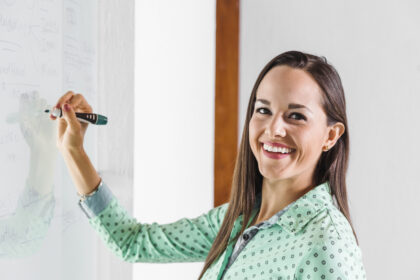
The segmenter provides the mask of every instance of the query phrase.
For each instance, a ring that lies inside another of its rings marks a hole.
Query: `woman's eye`
[[[295,118],[292,117],[292,119],[299,120],[306,120],[306,117],[303,115],[299,113],[295,113],[297,112],[290,114],[289,117],[293,116],[294,115],[297,117]],[[263,110],[267,111],[267,113],[271,113],[270,112],[267,108],[257,108],[255,111],[261,114],[265,114]]]
[[[293,115],[295,115],[299,117],[296,119],[297,118],[293,118],[297,120],[303,120],[301,119],[306,120],[305,116],[301,115],[303,114],[295,113],[291,113],[289,117]]]
[[[266,108],[260,108],[256,109],[256,112],[263,114],[265,114],[261,112],[261,110],[265,110],[269,112],[270,111]]]

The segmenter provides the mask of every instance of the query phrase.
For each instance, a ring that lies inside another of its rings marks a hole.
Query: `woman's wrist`
[[[75,185],[77,190],[77,193],[81,195],[85,195],[93,192],[98,186],[101,180],[101,179],[92,164],[89,158],[83,149],[70,149],[72,150],[67,150],[62,153],[70,174]]]
[[[90,193],[84,194],[80,194],[79,192],[77,193],[78,195],[81,199],[81,201],[84,201],[87,197],[91,197],[92,196],[97,192],[98,192],[98,191],[102,184],[102,180],[101,178],[100,182],[96,188],[95,186],[95,190],[94,188]]]
[[[83,146],[81,147],[77,147],[67,148],[60,150],[64,157],[81,157],[86,155],[85,151],[83,147]]]

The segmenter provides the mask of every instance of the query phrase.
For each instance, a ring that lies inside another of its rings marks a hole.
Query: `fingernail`
[[[65,111],[69,111],[70,109],[69,105],[68,104],[64,104],[64,107]]]
[[[58,102],[55,107],[56,108],[60,108],[60,104]]]

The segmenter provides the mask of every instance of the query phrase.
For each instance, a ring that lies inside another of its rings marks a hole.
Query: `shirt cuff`
[[[88,196],[84,199],[80,199],[78,203],[79,206],[89,219],[94,217],[101,213],[109,204],[113,200],[114,196],[108,186],[101,180],[101,181],[97,190],[92,196]]]

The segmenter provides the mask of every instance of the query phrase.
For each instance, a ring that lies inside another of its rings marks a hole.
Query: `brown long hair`
[[[346,175],[349,157],[349,132],[346,113],[346,104],[343,87],[339,75],[333,66],[329,64],[324,56],[319,57],[314,55],[297,51],[287,51],[273,58],[261,71],[255,83],[249,100],[245,122],[238,154],[237,155],[228,207],[220,229],[213,243],[198,279],[202,277],[208,268],[227,248],[230,235],[235,221],[242,214],[243,220],[241,230],[230,242],[236,242],[237,238],[243,233],[250,220],[257,193],[261,191],[263,178],[259,170],[257,161],[252,152],[249,142],[249,123],[253,112],[257,89],[261,81],[270,69],[276,66],[284,65],[303,70],[314,78],[323,92],[322,105],[327,117],[327,125],[329,126],[337,122],[344,123],[345,131],[331,149],[322,153],[315,169],[313,182],[317,185],[329,180],[332,195],[336,198],[339,210],[345,215],[352,229],[358,245],[358,240],[351,221],[348,205],[346,186]]]

